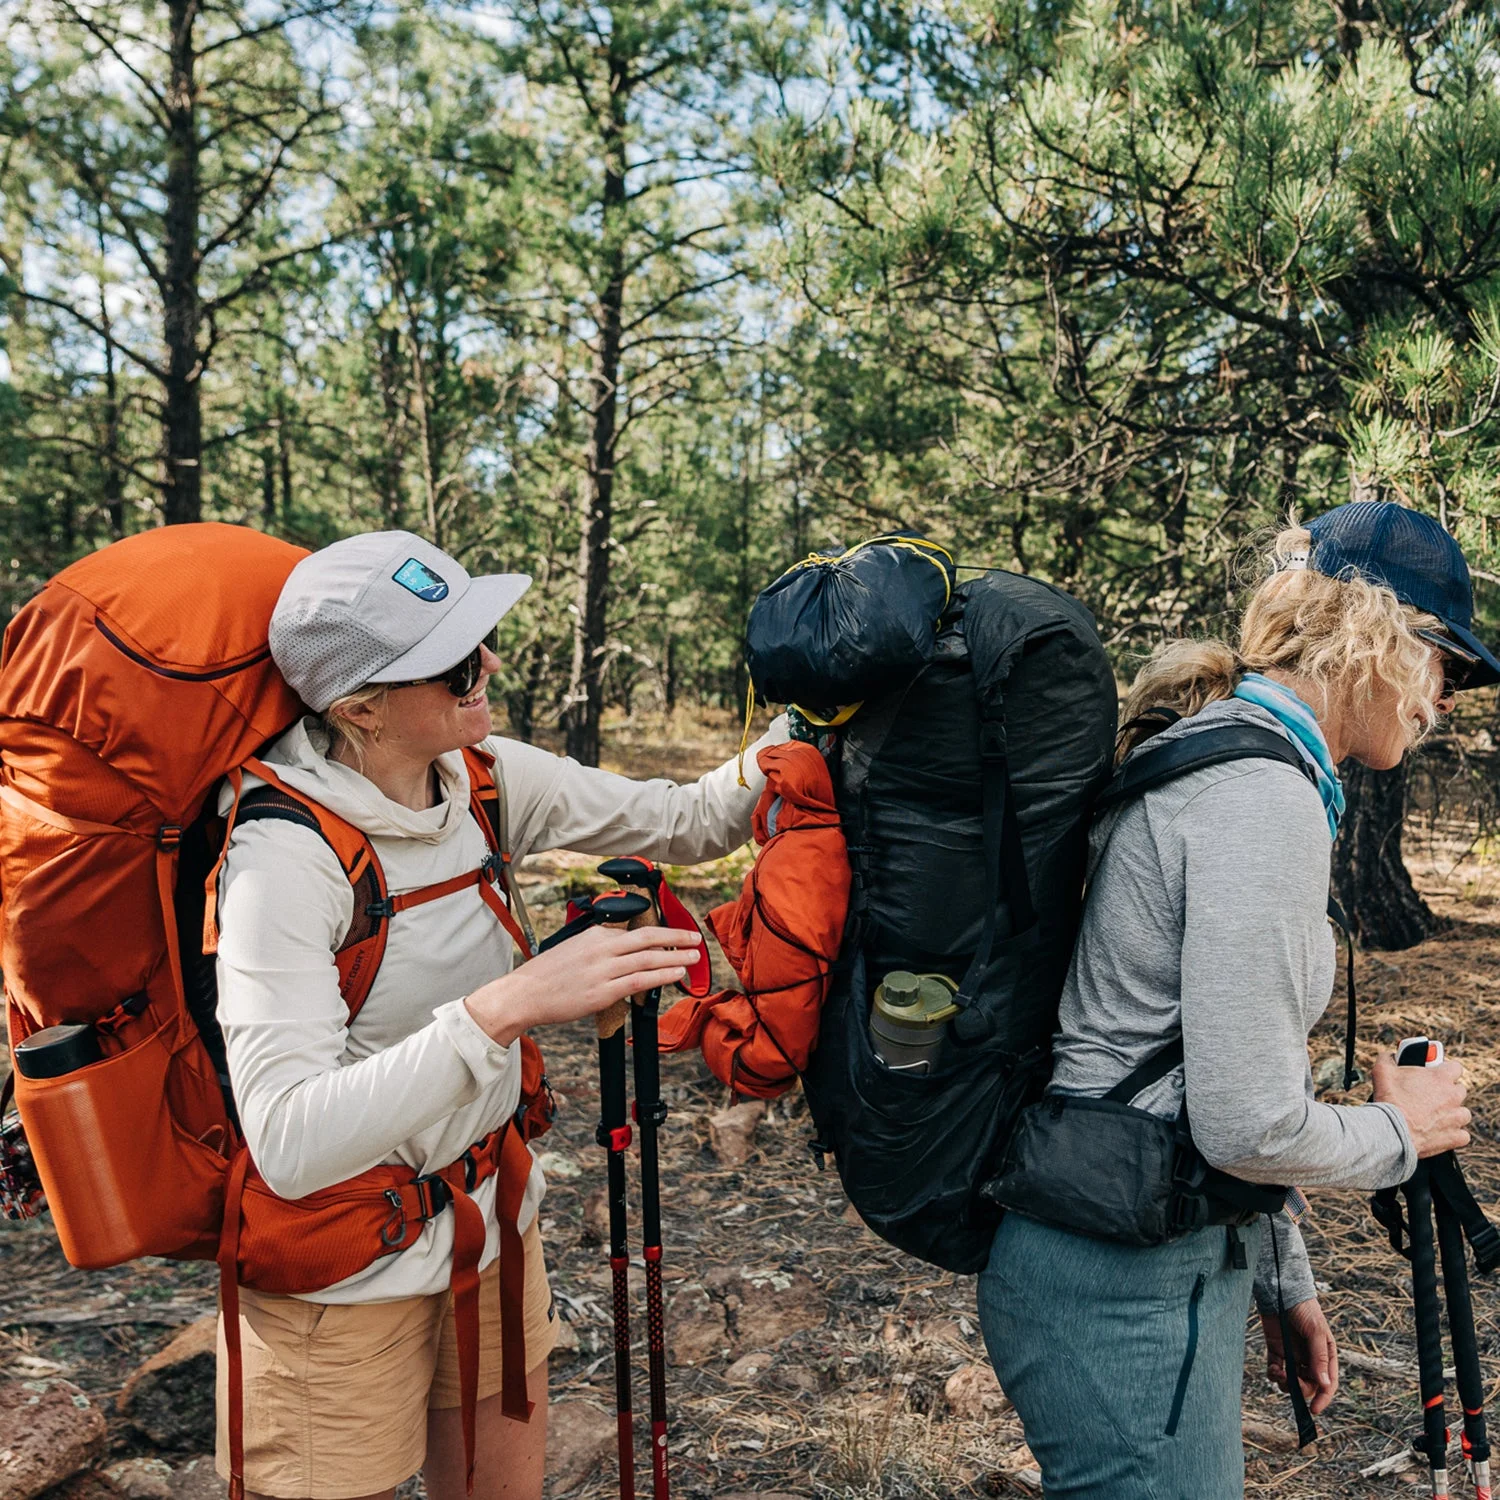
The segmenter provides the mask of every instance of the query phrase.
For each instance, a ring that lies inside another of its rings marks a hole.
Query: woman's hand
[[[1316,1298],[1297,1303],[1287,1313],[1294,1344],[1293,1352],[1300,1385],[1313,1414],[1321,1413],[1332,1401],[1338,1389],[1338,1359],[1335,1339]],[[1273,1383],[1285,1391],[1289,1388],[1280,1322],[1275,1314],[1262,1314],[1261,1319],[1267,1350],[1267,1376]]]
[[[1464,1105],[1467,1087],[1463,1080],[1463,1064],[1452,1059],[1431,1067],[1404,1067],[1398,1065],[1392,1052],[1378,1056],[1374,1068],[1374,1100],[1394,1104],[1405,1117],[1419,1160],[1468,1146],[1470,1138],[1467,1128],[1473,1116]]]
[[[466,1009],[494,1041],[504,1046],[534,1026],[564,1022],[594,1014],[631,995],[672,984],[683,978],[703,939],[697,932],[652,926],[629,929],[595,926],[524,963],[520,968],[485,985],[465,999]]]

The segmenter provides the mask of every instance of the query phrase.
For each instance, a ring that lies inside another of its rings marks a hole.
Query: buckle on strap
[[[1500,1264],[1500,1233],[1491,1222],[1482,1229],[1468,1235],[1477,1266],[1481,1273],[1488,1274]]]
[[[381,1233],[381,1242],[388,1249],[400,1248],[411,1224],[424,1224],[449,1207],[453,1200],[453,1190],[444,1178],[433,1174],[416,1177],[408,1187],[416,1193],[416,1212],[408,1217],[402,1189],[386,1189],[383,1195],[392,1208]]]

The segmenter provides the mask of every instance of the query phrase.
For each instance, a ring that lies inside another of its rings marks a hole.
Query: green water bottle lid
[[[922,980],[915,973],[897,970],[887,974],[880,988],[883,992],[884,1008],[905,1010],[920,1005]]]

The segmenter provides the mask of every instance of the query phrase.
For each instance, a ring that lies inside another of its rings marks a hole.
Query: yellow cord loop
[[[737,764],[738,786],[749,788],[743,773],[744,759],[749,742],[755,704],[755,687],[747,672],[747,696],[743,729],[738,751]]]

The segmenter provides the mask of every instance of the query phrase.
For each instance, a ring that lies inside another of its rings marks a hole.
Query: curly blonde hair
[[[1307,530],[1294,525],[1278,533],[1266,559],[1271,571],[1255,589],[1242,616],[1237,649],[1218,639],[1178,640],[1161,644],[1137,676],[1127,696],[1117,759],[1162,726],[1150,719],[1151,710],[1168,709],[1189,717],[1210,703],[1230,696],[1246,672],[1276,669],[1299,675],[1321,688],[1329,701],[1356,713],[1382,686],[1394,692],[1409,748],[1419,742],[1435,722],[1430,645],[1416,632],[1442,628],[1437,618],[1402,604],[1390,589],[1356,576],[1333,578],[1296,563],[1307,558],[1313,539]]]

